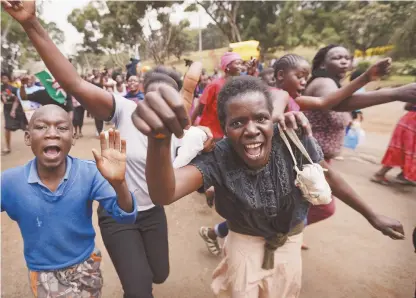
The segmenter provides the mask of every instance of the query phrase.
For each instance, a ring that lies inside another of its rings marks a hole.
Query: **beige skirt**
[[[224,247],[225,257],[214,271],[213,276],[212,289],[216,297],[249,298],[299,298],[301,287],[302,264],[301,257],[301,248],[303,237],[303,233],[289,237],[286,243],[281,247],[276,250],[274,258],[274,268],[270,270],[266,270],[262,269],[265,242],[264,238],[244,235],[229,231]]]

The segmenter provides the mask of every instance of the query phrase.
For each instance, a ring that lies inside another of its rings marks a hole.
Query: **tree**
[[[67,19],[77,30],[84,35],[83,50],[97,54],[104,53],[111,56],[114,62],[120,66],[125,64],[125,61],[121,61],[121,57],[128,53],[132,53],[135,47],[140,44],[141,50],[154,48],[157,42],[155,40],[159,33],[151,28],[151,39],[144,37],[143,29],[147,24],[143,23],[146,13],[154,9],[170,7],[178,2],[168,1],[110,1],[106,2],[100,1],[93,1],[82,9],[74,9]],[[152,45],[147,44],[148,40],[153,41]]]
[[[241,29],[239,25],[240,17],[240,7],[242,2],[238,1],[221,1],[217,0],[209,1],[199,1],[197,0],[196,3],[190,5],[184,10],[189,12],[192,11],[197,11],[197,5],[203,8],[207,14],[208,14],[218,27],[228,38],[230,42],[238,42],[242,41],[241,36]]]
[[[179,23],[179,25],[175,25],[172,27],[172,31],[173,29],[171,41],[169,45],[169,54],[173,54],[179,61],[184,52],[192,50],[193,43],[192,37],[193,36],[188,33],[190,32],[184,29],[187,28],[191,25],[190,24],[188,20],[184,20]]]
[[[202,29],[202,46],[204,50],[208,50],[226,47],[229,45],[229,40],[216,25],[209,23],[206,28]],[[196,36],[197,40],[200,36]]]
[[[386,44],[394,29],[392,26],[393,18],[394,16],[389,4],[382,4],[375,2],[371,2],[366,5],[360,7],[360,3],[349,3],[346,9],[340,12],[341,33],[344,41],[348,45],[365,53],[367,49]]]
[[[273,37],[274,36],[272,32],[270,32],[270,24],[275,23],[278,17],[277,13],[280,6],[280,2],[263,1],[259,1],[255,4],[257,9],[253,9],[254,2],[242,2],[241,7],[242,16],[241,25],[243,29],[242,34],[243,40],[249,40],[253,39],[259,41],[260,45],[260,52],[262,59],[265,53],[271,51],[276,47],[276,43]]]
[[[1,61],[1,65],[2,69],[11,72],[20,65],[23,65],[28,59],[40,60],[39,56],[29,40],[25,32],[19,24],[10,17],[11,16],[2,10],[1,15],[1,38],[2,42]],[[40,22],[49,34],[53,41],[58,45],[63,44],[65,38],[62,30],[60,30],[54,22],[46,22],[42,19],[41,10],[42,2],[37,6],[38,10],[38,17]]]
[[[395,47],[393,53],[394,56],[398,58],[416,58],[416,4],[408,10],[410,16],[404,24],[396,30],[392,37],[391,42]]]
[[[168,13],[158,13],[157,19],[160,24],[160,29],[154,29],[149,22],[149,27],[151,31],[150,36],[143,36],[143,39],[149,52],[156,64],[163,64],[170,55],[173,54],[179,59],[185,50],[189,48],[186,44],[187,42],[187,36],[183,31],[190,26],[189,21],[186,20],[182,21],[177,25],[175,25],[170,22]]]
[[[404,20],[415,18],[413,7],[415,6],[415,2],[375,1],[363,1],[361,2],[349,2],[345,3],[345,7],[339,11],[338,22],[335,18],[332,24],[334,28],[336,28],[344,43],[354,49],[361,50],[364,54],[367,49],[388,44],[392,37],[395,31],[402,27]]]

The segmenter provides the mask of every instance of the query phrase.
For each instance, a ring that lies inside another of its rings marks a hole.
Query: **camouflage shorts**
[[[33,271],[29,271],[30,286],[35,297],[40,298],[82,298],[86,297],[97,298],[101,297],[101,291],[103,284],[103,278],[100,271],[101,255],[100,251],[96,248],[89,259],[80,264],[75,265],[65,269],[53,271],[43,271],[39,272]]]

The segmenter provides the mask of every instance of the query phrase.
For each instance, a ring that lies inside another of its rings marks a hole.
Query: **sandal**
[[[405,178],[403,174],[401,173],[396,176],[395,181],[396,182],[402,185],[409,186],[416,186],[416,183],[409,180]]]
[[[11,153],[11,150],[9,149],[5,150],[2,150],[1,152],[1,156],[3,156],[7,155]]]
[[[221,251],[221,249],[220,247],[217,239],[214,240],[209,237],[208,234],[209,228],[205,227],[201,227],[199,231],[199,234],[204,241],[208,249],[212,254],[216,256],[220,255]]]
[[[370,180],[371,182],[378,183],[378,184],[387,186],[388,185],[392,183],[384,176],[382,176],[374,175]]]

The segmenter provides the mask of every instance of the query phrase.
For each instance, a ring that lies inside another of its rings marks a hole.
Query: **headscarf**
[[[239,54],[232,52],[226,52],[221,58],[221,68],[224,72],[225,71],[228,65],[234,61],[238,60],[242,60],[241,56]]]

